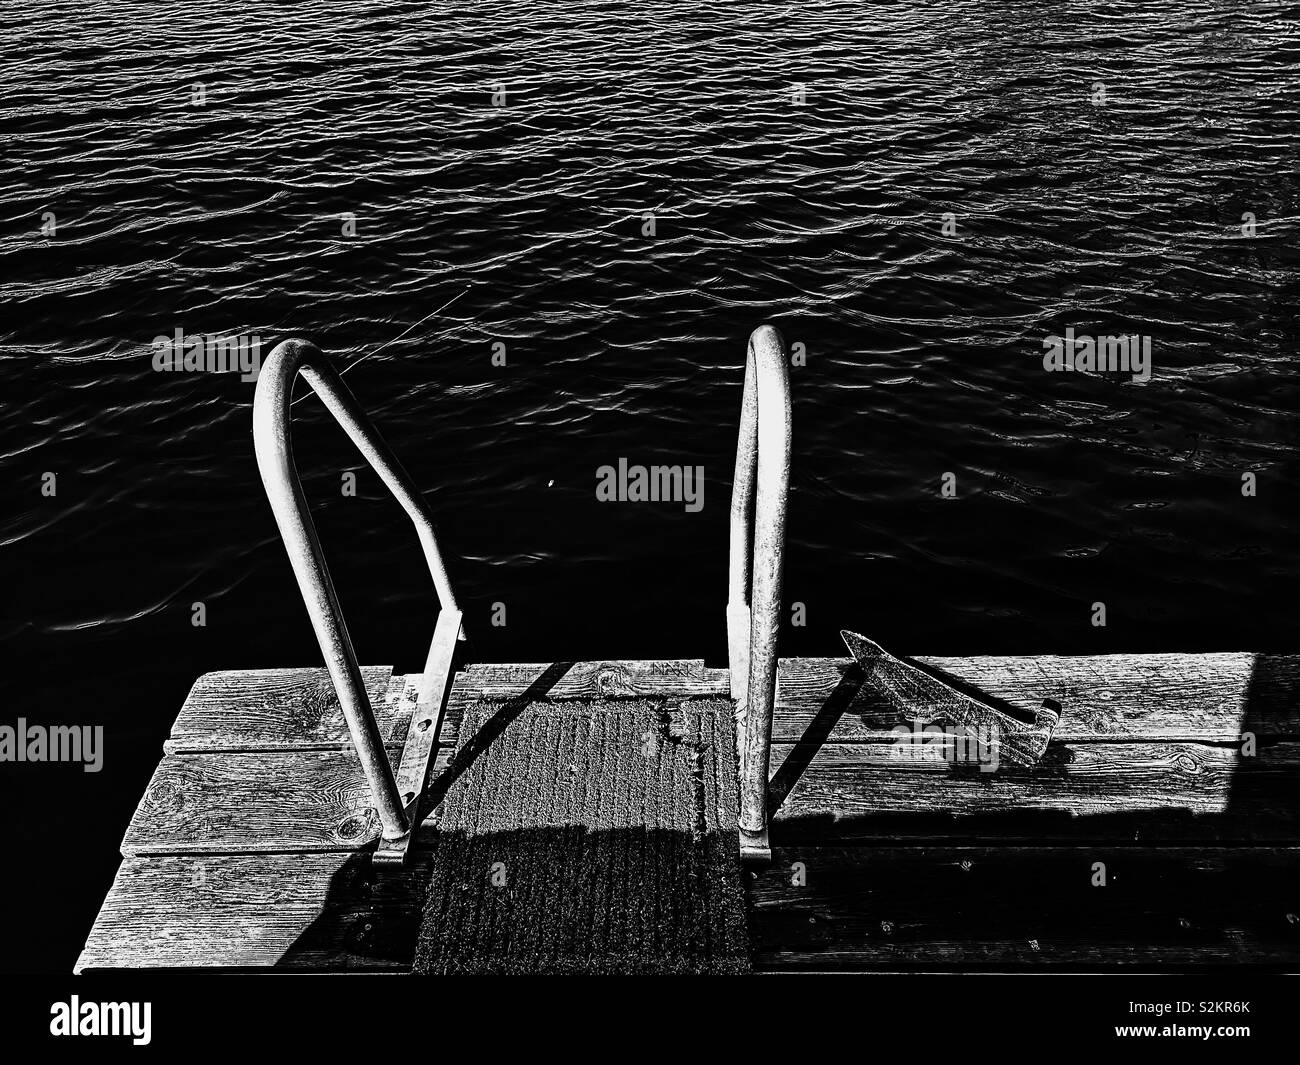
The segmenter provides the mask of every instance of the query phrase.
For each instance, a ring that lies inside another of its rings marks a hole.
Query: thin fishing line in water
[[[377,354],[438,314],[469,292],[471,288],[466,288],[424,318],[410,326],[400,334],[381,345],[373,351],[362,356],[339,372],[339,376],[342,376],[373,355]],[[295,405],[313,393],[309,392],[291,401],[290,407]]]

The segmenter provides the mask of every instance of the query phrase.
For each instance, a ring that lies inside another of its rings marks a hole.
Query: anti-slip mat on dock
[[[749,969],[745,908],[738,847],[734,710],[730,700],[611,700],[541,702],[477,702],[466,709],[451,773],[459,772],[445,796],[414,966],[416,973],[633,972],[741,972]]]

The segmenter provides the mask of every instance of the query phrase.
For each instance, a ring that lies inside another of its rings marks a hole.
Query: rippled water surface
[[[807,355],[792,371],[795,433],[786,599],[805,604],[807,624],[783,635],[789,653],[839,654],[838,628],[858,627],[904,653],[1296,648],[1297,235],[1300,230],[1300,31],[1288,5],[1179,0],[1167,4],[964,0],[778,5],[674,1],[660,5],[60,3],[0,11],[0,468],[4,646],[38,678],[35,700],[83,707],[138,764],[113,806],[112,848],[189,683],[204,670],[319,661],[254,469],[250,385],[231,375],[155,373],[149,341],[171,331],[312,338],[328,351],[431,501],[481,658],[723,657],[727,513],[746,336],[769,320]],[[432,625],[430,591],[409,524],[311,398],[298,404],[297,454],[362,658],[418,670]],[[1043,371],[1043,339],[1071,326],[1079,333],[1151,336],[1152,381]],[[704,466],[705,507],[596,502],[596,467],[619,460]],[[357,498],[340,493],[344,470],[359,471]],[[1107,603],[1108,627],[1090,625],[1092,603]],[[1242,497],[1244,472],[1258,475],[1258,496]],[[40,495],[43,473],[57,474],[57,496]],[[956,499],[940,497],[943,474],[955,475]],[[493,603],[505,603],[507,626],[490,625]]]

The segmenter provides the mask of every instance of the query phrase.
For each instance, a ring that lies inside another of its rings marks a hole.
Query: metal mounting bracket
[[[406,860],[413,839],[419,828],[430,769],[436,752],[453,675],[454,661],[461,630],[462,614],[460,610],[444,608],[439,614],[403,750],[396,775],[396,788],[401,801],[407,831],[395,837],[381,836],[372,861],[382,864],[401,864]]]

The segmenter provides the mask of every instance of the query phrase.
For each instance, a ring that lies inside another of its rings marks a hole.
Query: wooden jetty
[[[848,659],[782,659],[773,722],[771,864],[753,870],[748,887],[751,944],[759,970],[1182,967],[1300,964],[1300,657],[1224,653],[921,659],[1014,704],[1054,698],[1066,709],[1062,726],[1042,764],[984,774],[894,758],[891,711],[876,700]],[[191,690],[122,845],[123,861],[77,969],[176,968],[408,971],[421,902],[421,876],[437,834],[437,814],[424,819],[404,867],[371,862],[380,826],[329,678],[323,669],[208,673]],[[455,742],[462,709],[476,698],[629,696],[674,698],[727,694],[730,673],[696,660],[471,665],[454,677],[439,745],[439,765]],[[362,671],[390,759],[396,767],[411,719],[420,678],[373,666]]]
[[[258,462],[327,668],[212,673],[200,678],[186,700],[122,845],[123,862],[78,963],[77,969],[410,970],[439,819],[438,780],[456,746],[464,709],[475,700],[732,698],[737,709],[738,851],[753,862],[745,885],[750,947],[758,970],[1199,967],[1244,963],[1294,967],[1300,960],[1300,657],[1244,653],[917,659],[1003,705],[1034,708],[1051,699],[1064,713],[1040,761],[983,772],[982,767],[899,758],[898,712],[848,659],[777,659],[783,535],[790,460],[790,402],[785,349],[776,331],[763,326],[750,337],[732,501],[726,669],[707,668],[702,660],[475,664],[456,669],[463,623],[422,497],[318,350],[295,340],[276,347],[261,370],[253,408]],[[407,675],[358,666],[298,479],[288,435],[292,385],[303,375],[413,519],[441,607],[424,671]]]

